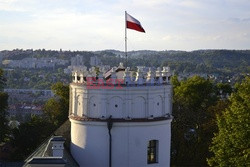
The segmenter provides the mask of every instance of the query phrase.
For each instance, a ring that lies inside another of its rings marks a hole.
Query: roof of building
[[[147,118],[129,118],[131,117],[123,118],[112,118],[112,122],[151,122],[167,120],[172,120],[173,118],[171,114],[166,114],[166,115],[158,117],[153,117],[153,114],[151,117]],[[103,122],[107,122],[107,118],[103,117],[105,118],[92,118],[84,116],[81,117],[77,116],[70,115],[69,118],[74,120],[83,121],[94,121]]]
[[[32,164],[66,164],[66,162],[63,158],[59,157],[35,157],[33,158],[27,163]]]
[[[32,164],[57,164],[62,162],[65,161],[65,167],[79,167],[79,166],[72,156],[68,148],[68,145],[66,144],[70,143],[70,121],[68,120],[56,130],[53,135],[48,138],[25,160],[25,163],[23,167],[29,167],[31,163]],[[51,141],[61,141],[64,140],[65,142],[65,146],[63,152],[63,156],[60,161],[59,159],[61,158],[52,157],[52,145]],[[58,136],[53,136],[56,135]]]
[[[61,136],[55,136],[50,140],[53,141],[66,141],[64,140],[66,139]]]

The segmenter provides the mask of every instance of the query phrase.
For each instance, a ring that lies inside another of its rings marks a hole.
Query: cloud
[[[186,0],[184,1],[180,1],[178,4],[178,5],[189,8],[198,8],[199,9],[203,7],[202,3],[199,3],[199,1],[190,0]]]
[[[18,11],[22,12],[25,11],[24,8],[23,8],[14,4],[19,1],[17,0],[0,0],[0,11]]]
[[[119,0],[115,1],[111,0],[104,1],[96,0],[76,0],[72,1],[64,0],[45,0],[41,1],[35,0],[0,0],[0,18],[1,22],[0,31],[0,48],[15,48],[17,47],[28,48],[32,47],[37,48],[52,48],[96,50],[111,48],[123,50],[124,36],[124,11],[126,10],[133,16],[139,20],[145,29],[146,33],[139,33],[128,29],[129,48],[134,50],[141,49],[185,49],[217,46],[223,46],[223,42],[227,47],[231,41],[231,47],[236,41],[239,43],[234,45],[238,47],[246,45],[241,41],[249,42],[250,29],[248,25],[250,19],[249,16],[249,3],[242,5],[243,0],[223,2],[212,0],[194,1],[196,0],[159,0],[155,1],[135,0]]]
[[[238,23],[250,23],[250,17],[248,18],[229,18],[228,20],[229,22]]]

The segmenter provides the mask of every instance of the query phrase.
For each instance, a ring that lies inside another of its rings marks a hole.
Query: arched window
[[[148,147],[147,162],[148,164],[157,163],[158,163],[158,150],[159,146],[157,145],[159,145],[159,141],[157,140],[150,140],[148,143]]]

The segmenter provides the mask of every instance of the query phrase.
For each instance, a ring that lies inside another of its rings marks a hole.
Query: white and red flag
[[[138,20],[133,17],[127,13],[126,14],[126,28],[132,29],[140,32],[145,32],[145,31]]]

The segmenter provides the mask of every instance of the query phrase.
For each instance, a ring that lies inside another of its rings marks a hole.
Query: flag
[[[140,32],[145,32],[145,31],[141,25],[139,21],[130,15],[126,13],[126,28],[132,29]]]

